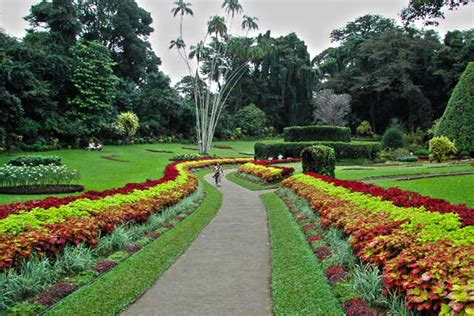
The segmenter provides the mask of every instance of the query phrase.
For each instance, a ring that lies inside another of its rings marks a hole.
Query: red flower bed
[[[377,312],[370,308],[369,308],[361,298],[355,298],[345,302],[343,306],[346,316],[377,316]]]
[[[345,280],[347,274],[343,266],[339,265],[333,265],[326,270],[326,275],[331,285],[332,284],[333,285],[337,283]]]
[[[302,160],[299,158],[287,158],[289,159],[275,160],[260,160],[252,162],[253,164],[266,166],[281,163],[289,163],[298,162]],[[271,167],[283,170],[282,176],[285,177],[292,174],[294,172],[294,168],[290,167],[273,166]]]
[[[109,271],[115,267],[116,265],[117,267],[117,262],[116,262],[112,260],[104,260],[92,268],[96,271],[100,273],[104,273]]]
[[[135,190],[145,190],[162,183],[176,179],[178,172],[175,165],[184,161],[179,161],[167,165],[164,175],[160,180],[151,180],[140,183],[130,183],[120,188],[111,189],[100,191],[91,190],[77,196],[72,196],[60,198],[50,197],[44,199],[0,205],[0,219],[6,218],[9,214],[17,214],[22,211],[28,211],[34,208],[40,208],[47,209],[53,207],[58,207],[72,202],[76,200],[86,198],[92,200],[97,200],[111,195],[120,194],[128,194]]]
[[[459,205],[454,205],[443,199],[427,197],[415,192],[407,191],[396,188],[388,188],[386,189],[378,186],[357,181],[342,180],[319,174],[308,172],[307,175],[324,180],[338,186],[344,187],[354,192],[359,192],[381,197],[385,200],[391,201],[394,205],[404,207],[425,207],[428,211],[443,213],[455,213],[459,215],[463,226],[474,226],[474,209],[470,208],[463,204]]]
[[[322,260],[326,259],[330,257],[332,253],[331,248],[324,246],[323,246],[316,249],[315,252],[319,259]]]
[[[36,300],[40,304],[50,306],[72,293],[78,289],[79,286],[64,282],[62,282],[54,285],[47,291],[40,294]]]

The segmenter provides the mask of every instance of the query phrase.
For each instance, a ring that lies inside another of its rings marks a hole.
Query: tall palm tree
[[[246,15],[244,15],[242,25],[241,23],[242,30],[247,30],[247,35],[250,30],[258,30],[258,25],[256,21],[258,21],[258,18],[254,17],[250,17]]]
[[[235,14],[238,14],[242,12],[243,10],[241,5],[239,2],[239,0],[224,0],[222,6],[229,15],[230,13],[233,18]]]
[[[187,4],[184,0],[177,0],[173,3],[177,6],[171,10],[171,13],[173,13],[173,16],[176,17],[176,15],[180,14],[180,36],[182,39],[182,33],[183,19],[184,15],[193,15],[193,12],[191,8],[192,4],[188,2]]]
[[[180,37],[179,37],[175,40],[170,41],[170,44],[169,49],[176,48],[179,50],[180,49],[184,48],[186,46],[184,40]]]
[[[227,33],[227,26],[225,23],[225,18],[220,16],[212,16],[208,22],[208,34],[215,34],[216,38],[219,36],[224,37]]]
[[[204,56],[205,50],[205,46],[203,41],[201,41],[196,44],[197,45],[192,45],[190,48],[189,58],[191,59],[196,58],[198,63],[202,58]]]

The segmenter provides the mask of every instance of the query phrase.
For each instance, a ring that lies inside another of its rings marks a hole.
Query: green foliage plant
[[[449,138],[444,136],[439,136],[441,137],[436,137],[432,138],[429,142],[429,150],[431,159],[432,159],[438,162],[446,161],[449,157],[450,154],[454,154],[458,151],[455,145]]]
[[[119,134],[123,134],[126,138],[126,142],[129,142],[131,137],[132,137],[136,134],[139,127],[140,127],[139,120],[138,116],[135,113],[131,112],[122,112],[124,113],[120,113],[117,119],[117,124],[116,124]]]
[[[404,135],[401,129],[397,126],[392,126],[387,129],[383,135],[382,139],[382,143],[385,149],[386,148],[391,149],[395,149],[404,147],[405,144]]]
[[[61,158],[57,156],[52,156],[32,155],[29,155],[25,156],[20,156],[10,160],[6,163],[9,165],[16,166],[30,166],[30,167],[42,165],[54,165],[61,166],[62,164]]]
[[[264,135],[267,119],[265,112],[264,112],[254,104],[252,103],[236,112],[235,118],[237,119],[237,126],[241,128],[243,134],[247,136],[255,137],[259,137]]]
[[[305,148],[301,153],[303,170],[305,172],[313,172],[326,175],[333,177],[335,176],[335,166],[336,158],[334,149],[330,147],[321,145],[319,146],[314,146]]]
[[[375,135],[375,134],[370,123],[366,120],[364,120],[357,126],[356,131],[357,135],[364,137],[374,137]]]

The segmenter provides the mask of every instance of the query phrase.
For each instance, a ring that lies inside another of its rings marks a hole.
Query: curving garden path
[[[271,315],[272,310],[270,287],[271,266],[269,237],[265,207],[259,197],[264,191],[252,192],[224,178],[220,189],[223,194],[223,204],[218,214],[186,251],[147,292],[125,311],[124,315]],[[213,178],[209,174],[205,179],[212,183]]]

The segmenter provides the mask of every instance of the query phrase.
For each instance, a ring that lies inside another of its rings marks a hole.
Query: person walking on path
[[[214,167],[214,173],[213,178],[215,179],[215,183],[217,187],[220,187],[221,182],[221,178],[223,175],[223,170],[221,166],[217,163]]]

